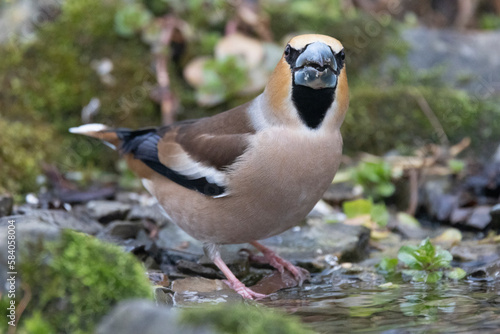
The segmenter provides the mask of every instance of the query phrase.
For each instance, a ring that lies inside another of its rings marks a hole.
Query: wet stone
[[[12,196],[8,194],[0,194],[0,217],[8,216],[12,213],[13,205],[14,201]]]
[[[192,291],[181,293],[175,293],[173,297],[175,305],[180,307],[185,306],[198,306],[201,304],[212,304],[227,303],[242,302],[243,300],[242,296],[241,296],[233,290],[220,290],[222,291],[200,292]]]
[[[114,220],[121,220],[125,219],[128,213],[131,209],[131,205],[115,201],[97,200],[95,201],[91,201],[87,203],[86,208],[89,215],[93,218],[104,224],[108,223]]]
[[[474,278],[487,280],[487,281],[500,279],[500,260],[497,260],[497,261],[489,263],[479,268],[476,268],[470,271],[470,276]]]
[[[174,304],[172,293],[167,289],[160,287],[155,289],[155,300],[157,304],[158,305],[162,305],[173,306]]]
[[[99,234],[98,237],[102,239],[108,239],[108,237],[113,238],[120,239],[124,239],[135,238],[139,232],[143,227],[141,223],[136,222],[122,221],[113,221],[106,226]]]
[[[250,287],[255,292],[264,294],[268,295],[276,292],[282,289],[294,287],[298,285],[291,273],[285,270],[283,274],[275,270],[271,274],[266,276],[256,284]]]
[[[450,253],[453,255],[454,260],[462,262],[475,262],[469,265],[481,265],[487,262],[491,262],[495,261],[500,258],[500,245],[490,244],[477,244],[477,242],[463,242],[459,245],[455,246],[450,249]]]
[[[352,226],[339,223],[326,224],[322,221],[309,220],[309,225],[291,229],[281,234],[262,241],[263,244],[274,250],[277,254],[294,263],[298,263],[303,264],[308,263],[312,264],[318,256],[323,256],[330,254],[338,257],[341,262],[356,262],[366,258],[368,251],[368,244],[370,236],[370,230],[361,226]]]
[[[224,290],[225,291],[233,291],[230,287],[225,284],[222,280],[214,279],[209,279],[201,277],[188,277],[190,278],[181,279],[173,281],[171,286],[171,290],[175,292],[179,292],[183,293],[187,291],[194,292],[212,292]]]
[[[200,276],[202,277],[215,279],[216,278],[224,278],[224,276],[214,269],[194,262],[183,260],[179,260],[176,264],[177,270],[183,274]]]
[[[491,208],[488,206],[481,206],[474,208],[474,209],[471,215],[467,220],[466,222],[466,226],[481,230],[485,229],[490,223],[492,219],[490,215]]]

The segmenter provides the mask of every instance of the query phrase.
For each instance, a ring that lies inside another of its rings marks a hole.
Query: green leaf
[[[147,25],[152,19],[153,15],[143,6],[139,4],[128,4],[117,11],[115,15],[115,29],[118,34],[125,37],[130,37],[137,32]]]
[[[403,212],[399,212],[397,215],[397,219],[399,223],[399,224],[403,225],[408,226],[419,228],[421,227],[419,221],[412,216],[408,214]]]
[[[398,254],[398,259],[407,265],[409,268],[419,270],[423,269],[422,265],[416,257],[417,248],[413,246],[402,246],[399,251]]]
[[[411,277],[412,281],[421,282],[425,282],[425,281],[427,277],[427,272],[423,270],[403,270],[403,274]]]
[[[395,186],[391,183],[387,183],[383,182],[385,183],[380,183],[375,189],[375,190],[377,194],[382,196],[383,197],[388,197],[392,195],[395,191]]]
[[[447,272],[447,277],[451,279],[458,280],[459,280],[463,279],[466,275],[466,271],[460,268],[453,268],[453,269]]]
[[[424,282],[429,283],[435,283],[442,279],[443,273],[444,272],[438,271],[434,271],[436,272],[432,272],[428,273],[426,278],[424,281]]]
[[[376,204],[372,205],[371,212],[371,219],[379,225],[379,226],[384,227],[387,225],[389,218],[389,214],[386,208],[385,204],[381,203],[382,204]]]
[[[394,273],[396,268],[398,264],[398,259],[396,258],[392,258],[384,257],[376,266],[378,272],[384,274],[389,274]]]
[[[457,174],[463,171],[465,167],[465,162],[461,160],[452,159],[448,161],[448,165],[452,172],[456,174]]]
[[[373,204],[371,200],[361,199],[356,200],[343,202],[343,208],[345,215],[346,213],[347,218],[354,218],[362,215],[371,214]]]

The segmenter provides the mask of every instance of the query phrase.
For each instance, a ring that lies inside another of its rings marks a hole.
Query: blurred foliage
[[[57,140],[53,128],[45,124],[38,125],[21,123],[17,121],[13,122],[8,122],[0,115],[0,192],[5,191],[9,191],[14,194],[25,193],[37,188],[36,179],[40,172],[40,164],[44,161],[49,161],[57,156],[58,147],[54,147]]]
[[[440,144],[439,131],[433,128],[418,102],[419,97],[424,99],[441,124],[451,143],[458,142],[465,137],[473,136],[473,144],[478,145],[499,139],[500,127],[500,122],[496,121],[500,116],[500,105],[493,100],[484,100],[479,97],[471,95],[465,91],[453,88],[443,83],[439,77],[440,73],[439,69],[416,72],[403,65],[393,69],[384,75],[370,74],[379,82],[368,84],[369,80],[360,84],[351,90],[351,103],[342,130],[347,150],[362,150],[377,154],[384,154],[388,149],[394,148],[405,154],[411,153],[415,147],[419,147],[431,143]]]
[[[371,221],[376,223],[380,227],[384,227],[387,225],[389,218],[389,214],[386,207],[383,203],[376,204],[370,199],[359,199],[355,200],[342,202],[343,210],[346,215],[349,219],[358,217],[363,216],[369,216]]]
[[[118,246],[100,241],[94,237],[65,229],[57,241],[40,241],[31,244],[23,251],[18,270],[21,274],[22,288],[31,292],[31,298],[18,323],[18,333],[92,333],[95,325],[118,301],[131,298],[152,298],[152,289],[141,265],[131,254],[125,253]],[[2,304],[9,300],[5,294]]]
[[[408,152],[424,143],[439,141],[434,130],[418,104],[416,94],[424,98],[443,126],[451,142],[475,133],[479,139],[490,140],[498,136],[500,107],[498,103],[474,98],[461,91],[448,87],[438,80],[437,70],[417,74],[401,62],[408,48],[399,35],[399,24],[393,18],[368,14],[353,8],[342,8],[340,0],[260,0],[256,14],[269,24],[269,33],[277,43],[263,42],[256,26],[243,24],[240,32],[261,42],[266,54],[259,66],[267,70],[258,72],[239,58],[217,58],[214,50],[225,34],[228,23],[239,21],[241,3],[218,0],[65,0],[56,19],[38,25],[33,39],[23,40],[16,38],[0,46],[0,82],[2,89],[0,96],[3,123],[19,122],[17,131],[37,137],[41,153],[15,159],[30,161],[26,163],[3,162],[0,186],[14,193],[36,190],[34,178],[40,171],[39,162],[56,163],[63,172],[71,170],[114,170],[116,156],[108,153],[107,148],[98,142],[67,134],[67,128],[80,124],[82,108],[93,98],[99,98],[101,107],[91,121],[122,127],[140,127],[160,123],[160,107],[151,98],[157,85],[152,63],[155,55],[166,54],[169,59],[168,67],[172,91],[179,101],[178,119],[205,117],[228,109],[250,100],[257,92],[244,90],[254,84],[255,76],[265,76],[275,53],[272,47],[280,49],[291,35],[310,32],[332,35],[341,40],[346,49],[348,74],[351,92],[351,105],[342,129],[347,153],[360,150],[381,154],[394,147],[403,152]],[[203,67],[203,84],[195,89],[187,83],[183,71],[192,60],[201,56],[209,56]],[[179,19],[170,48],[165,48],[161,41],[161,24],[166,17]],[[0,135],[11,160],[14,152],[21,152],[15,138]],[[217,97],[213,106],[209,108],[198,105],[201,97]],[[112,63],[112,69],[103,69],[105,61]],[[398,64],[390,71],[387,64]]]
[[[138,40],[120,38],[114,31],[114,13],[117,7],[117,1],[88,0],[84,1],[67,0],[63,2],[62,11],[56,21],[42,24],[37,31],[37,38],[32,41],[22,43],[17,40],[1,45],[0,82],[3,88],[0,97],[0,108],[2,115],[1,127],[15,127],[17,132],[1,133],[2,150],[8,152],[7,159],[1,166],[0,185],[13,193],[35,191],[34,176],[40,173],[40,161],[55,163],[63,170],[91,168],[95,167],[111,169],[115,158],[103,145],[91,144],[84,138],[67,134],[69,127],[81,124],[81,109],[94,97],[99,97],[102,108],[94,121],[115,125],[136,127],[159,122],[158,108],[148,97],[148,92],[142,88],[153,85],[154,79],[148,68],[150,59],[148,47]],[[94,68],[101,59],[110,59],[113,64],[112,74],[115,84],[108,84],[102,80]],[[74,160],[68,162],[68,151]]]
[[[500,29],[500,16],[491,13],[487,13],[487,14],[482,15],[479,20],[479,25],[481,29],[491,30],[495,30]]]
[[[238,303],[229,305],[222,303],[217,305],[213,305],[209,308],[196,308],[186,309],[182,311],[180,320],[187,325],[200,325],[207,326],[214,329],[216,333],[233,334],[260,334],[264,333],[283,334],[313,334],[315,332],[305,326],[296,318],[272,309]]]
[[[390,164],[382,159],[378,161],[362,161],[352,170],[352,180],[357,184],[362,186],[365,195],[372,198],[377,201],[390,196],[394,193],[395,187],[391,180],[392,170]]]

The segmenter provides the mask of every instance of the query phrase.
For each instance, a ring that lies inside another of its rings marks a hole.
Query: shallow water
[[[280,291],[273,297],[261,302],[267,306],[283,309],[292,314],[299,316],[315,330],[321,333],[500,333],[500,281],[488,281],[443,282],[436,284],[411,283],[399,280],[398,284],[387,287],[379,287],[384,281],[374,276],[370,278],[348,277],[330,277],[315,284]]]

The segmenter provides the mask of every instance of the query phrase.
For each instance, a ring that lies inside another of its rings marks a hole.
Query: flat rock
[[[139,232],[144,226],[139,222],[121,221],[113,221],[106,226],[97,236],[101,239],[106,239],[110,238],[123,239],[135,238]]]
[[[214,279],[209,279],[201,277],[190,277],[188,278],[176,280],[172,282],[171,290],[175,292],[179,292],[183,293],[187,291],[192,292],[211,292],[224,290],[227,291],[234,291],[226,285],[222,280]]]
[[[0,217],[2,217],[11,215],[14,201],[12,196],[8,194],[0,194]]]
[[[276,270],[271,274],[266,276],[256,284],[250,287],[255,292],[268,295],[276,292],[282,289],[294,287],[298,286],[297,282],[294,278],[291,273],[286,270],[282,273]]]
[[[500,204],[497,204],[493,206],[490,212],[490,213],[492,220],[490,225],[492,229],[500,230]]]
[[[183,260],[179,260],[176,264],[177,270],[183,274],[200,276],[202,277],[215,279],[213,278],[224,278],[224,276],[218,271],[213,268],[208,267],[194,262]]]
[[[14,219],[18,225],[28,223],[36,222],[62,229],[65,228],[74,230],[94,235],[102,230],[103,226],[91,218],[84,216],[76,216],[70,212],[59,210],[54,210],[42,209],[40,210],[34,210],[25,215],[20,215],[5,217],[0,221],[0,226],[6,225],[8,219]]]
[[[215,334],[212,330],[205,328],[194,328],[179,324],[178,317],[178,311],[174,309],[163,306],[156,306],[154,302],[143,300],[130,300],[119,303],[101,322],[97,327],[95,334],[102,334],[118,333],[123,334],[162,334],[166,333],[187,334]]]
[[[480,230],[484,230],[489,225],[492,220],[490,213],[491,209],[489,206],[479,206],[475,208],[470,216],[466,221],[466,226],[474,228]]]
[[[479,97],[483,97],[500,92],[500,60],[498,56],[500,52],[500,31],[472,31],[462,32],[457,30],[433,29],[422,27],[406,29],[402,34],[403,38],[410,44],[411,51],[408,56],[409,64],[416,70],[431,69],[441,65],[444,71],[442,76],[444,80],[451,84],[465,89]],[[471,78],[468,82],[464,83],[463,77]]]
[[[464,224],[471,215],[474,209],[470,208],[455,208],[451,213],[450,219],[450,223],[453,224]]]
[[[496,261],[488,263],[485,265],[478,268],[475,268],[469,271],[470,276],[474,278],[489,281],[495,280],[496,281],[499,279],[500,275],[500,260],[496,260]]]
[[[170,221],[165,214],[163,209],[156,202],[156,204],[145,206],[147,205],[133,205],[130,211],[127,216],[127,220],[133,220],[131,221],[142,220],[149,220],[156,223],[160,227],[164,226],[170,222]]]
[[[115,201],[99,200],[94,200],[96,201],[91,201],[86,204],[86,208],[89,215],[93,218],[104,224],[108,223],[114,220],[121,220],[125,219],[127,215],[132,208],[130,204],[123,203]]]
[[[332,183],[324,194],[322,199],[328,203],[328,204],[333,205],[338,205],[345,201],[353,200],[359,197],[362,193],[362,188],[357,187],[353,184],[349,182],[342,182],[338,183]]]
[[[159,248],[177,249],[193,253],[199,254],[203,254],[203,244],[189,235],[181,229],[175,224],[168,224],[160,230],[156,243]]]
[[[352,226],[339,223],[327,224],[321,221],[317,221],[310,220],[310,225],[298,227],[289,230],[281,234],[262,241],[264,245],[268,246],[274,250],[281,256],[295,263],[313,263],[316,257],[331,254],[338,257],[341,262],[353,262],[360,261],[366,257],[368,252],[368,243],[370,236],[370,230],[361,226]]]
[[[475,240],[470,242],[463,242],[459,245],[455,246],[450,249],[450,252],[455,260],[461,262],[477,262],[470,265],[484,264],[482,263],[492,262],[500,258],[500,245],[490,244],[478,244]]]

